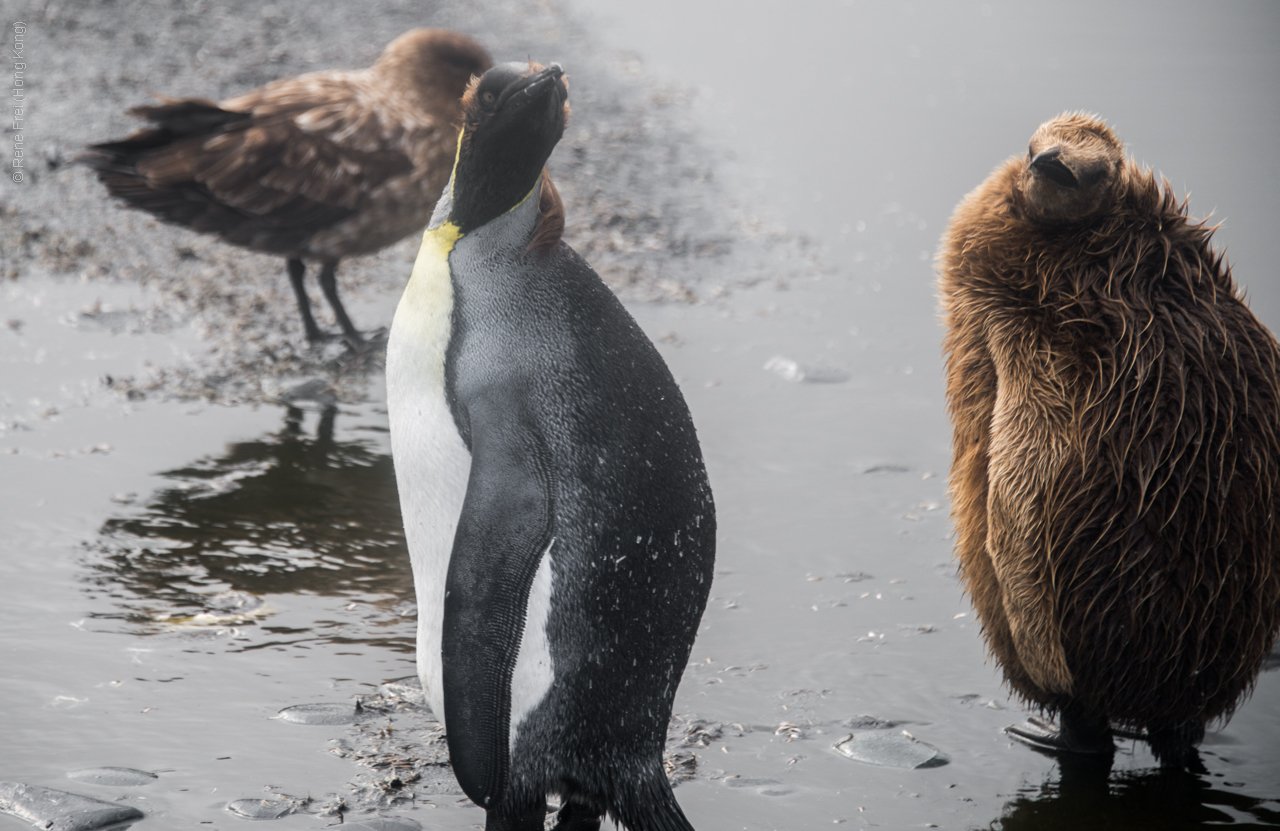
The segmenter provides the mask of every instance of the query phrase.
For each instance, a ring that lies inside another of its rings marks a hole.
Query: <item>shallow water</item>
[[[722,141],[743,179],[754,179],[762,212],[782,206],[789,222],[820,240],[830,272],[822,282],[762,303],[769,317],[751,319],[750,301],[737,304],[741,324],[709,339],[744,357],[743,386],[759,385],[747,372],[772,353],[851,369],[850,385],[796,388],[740,393],[727,448],[703,415],[698,422],[717,464],[764,467],[755,483],[743,468],[715,478],[722,513],[741,498],[740,513],[727,526],[722,565],[739,551],[750,551],[737,574],[719,580],[719,593],[755,597],[756,620],[735,623],[750,643],[777,643],[784,669],[826,693],[816,713],[862,712],[923,722],[911,732],[944,748],[955,760],[948,768],[900,773],[844,768],[821,754],[804,762],[811,780],[827,786],[807,802],[814,815],[901,827],[932,821],[944,827],[1065,828],[1182,828],[1207,822],[1280,824],[1280,680],[1271,672],[1227,728],[1206,738],[1203,753],[1212,774],[1191,786],[1156,773],[1144,747],[1123,750],[1108,787],[1004,741],[996,729],[1022,717],[984,660],[967,608],[951,577],[943,484],[947,458],[931,268],[932,251],[955,202],[1007,156],[1019,154],[1038,123],[1062,110],[1085,109],[1108,117],[1137,159],[1167,176],[1180,194],[1190,191],[1192,214],[1223,221],[1215,241],[1226,248],[1255,311],[1274,330],[1280,323],[1280,241],[1271,230],[1280,207],[1280,164],[1274,160],[1279,119],[1280,12],[1261,2],[1209,9],[1188,4],[1056,4],[942,3],[812,4],[754,0],[739,4],[675,0],[644,5],[577,3],[615,48],[634,51],[657,76],[696,88],[705,129]],[[842,570],[908,579],[901,589],[868,580],[831,593],[830,573]],[[803,597],[813,600],[812,638],[778,635],[802,630]],[[700,645],[725,637],[719,650],[742,648],[733,636],[713,627]],[[786,577],[802,572],[826,578],[802,591]],[[905,472],[857,476],[857,469],[902,466]],[[854,818],[848,803],[874,801]],[[937,632],[917,635],[914,624],[935,625]]]
[[[725,174],[765,219],[811,235],[820,249],[821,277],[736,291],[713,305],[632,305],[680,380],[697,422],[717,499],[720,535],[716,583],[675,711],[733,726],[697,750],[702,776],[676,792],[698,829],[785,829],[843,824],[892,828],[1195,828],[1206,823],[1280,827],[1280,672],[1267,672],[1233,721],[1203,744],[1209,775],[1195,780],[1158,774],[1144,745],[1123,744],[1108,782],[1011,744],[999,729],[1024,717],[989,664],[951,560],[945,485],[948,452],[930,258],[952,205],[1056,111],[1086,107],[1108,116],[1137,156],[1193,192],[1192,212],[1226,219],[1219,236],[1264,323],[1280,328],[1279,242],[1271,230],[1279,208],[1280,16],[1272,5],[1192,6],[1042,6],[886,4],[871,6],[650,0],[642,6],[570,7],[608,47],[636,51],[647,69],[700,92],[695,104],[708,140],[735,160]],[[397,517],[380,392],[327,416],[312,410],[127,400],[100,387],[100,376],[180,359],[201,347],[190,331],[128,333],[128,319],[75,316],[98,299],[113,308],[147,307],[146,293],[126,286],[47,277],[3,285],[4,313],[23,325],[0,329],[5,431],[0,436],[0,574],[7,596],[1,607],[0,778],[66,789],[142,808],[141,828],[243,828],[222,806],[236,798],[344,794],[356,767],[327,751],[348,728],[269,718],[290,705],[345,701],[413,671],[411,583]],[[834,750],[865,713],[942,750],[950,764],[917,770],[861,765]],[[433,828],[471,828],[482,813],[445,793],[397,811]],[[65,773],[101,765],[159,772],[155,783],[127,789],[71,781]],[[763,367],[774,357],[848,373],[844,383],[797,383]],[[247,610],[208,601],[227,589],[254,593],[264,604]],[[295,814],[269,828],[318,828],[337,819]],[[29,827],[0,814],[0,829]]]

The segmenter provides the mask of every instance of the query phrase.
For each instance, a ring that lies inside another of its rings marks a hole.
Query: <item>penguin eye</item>
[[[1089,188],[1095,186],[1108,176],[1111,172],[1110,166],[1104,162],[1098,164],[1092,165],[1084,170],[1078,178],[1082,187]]]
[[[496,95],[490,91],[486,91],[481,94],[481,99],[483,103],[489,105],[493,104],[496,99]]]

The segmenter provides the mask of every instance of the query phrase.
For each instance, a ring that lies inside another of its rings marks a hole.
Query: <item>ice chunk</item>
[[[131,806],[108,802],[64,791],[12,782],[0,782],[0,811],[22,819],[45,831],[90,831],[142,819],[142,812]]]
[[[793,360],[780,356],[773,356],[762,366],[766,370],[771,371],[788,381],[812,383],[837,383],[849,380],[849,373],[842,369],[821,365],[802,364]]]
[[[883,730],[868,730],[851,734],[837,744],[835,750],[854,760],[874,765],[907,769],[938,767],[950,763],[949,757],[937,748],[902,732],[894,732]]]
[[[67,772],[67,777],[76,781],[93,784],[117,787],[129,787],[145,785],[155,781],[158,777],[155,773],[123,767],[99,767]]]
[[[347,702],[337,703],[319,703],[295,705],[280,711],[275,718],[294,723],[312,725],[333,725],[353,723],[356,719],[356,710],[354,704]]]

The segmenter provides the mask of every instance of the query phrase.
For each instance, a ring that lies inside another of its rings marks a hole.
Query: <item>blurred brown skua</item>
[[[167,99],[128,112],[153,124],[121,140],[92,145],[82,158],[116,197],[161,219],[255,251],[283,255],[309,342],[326,337],[315,322],[303,283],[306,259],[320,262],[318,282],[351,346],[364,342],[339,300],[335,277],[341,258],[375,252],[426,226],[452,168],[462,96],[470,79],[492,66],[488,52],[470,37],[447,29],[413,29],[391,42],[375,64],[367,69],[322,71],[277,81],[218,103],[202,98]]]

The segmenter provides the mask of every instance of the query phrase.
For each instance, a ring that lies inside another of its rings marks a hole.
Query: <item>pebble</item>
[[[0,782],[0,811],[22,819],[45,831],[90,831],[142,819],[142,812],[131,806],[108,802],[59,790],[13,782]]]

